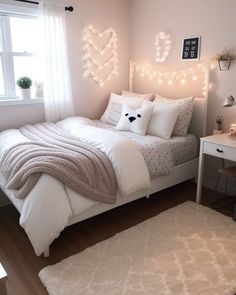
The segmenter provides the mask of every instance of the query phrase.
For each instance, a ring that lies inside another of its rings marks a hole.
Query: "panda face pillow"
[[[123,105],[123,107],[121,117],[116,127],[117,130],[127,130],[141,135],[145,135],[153,110],[154,106],[152,104],[148,105],[143,105],[142,107],[138,108],[135,109],[127,105]]]

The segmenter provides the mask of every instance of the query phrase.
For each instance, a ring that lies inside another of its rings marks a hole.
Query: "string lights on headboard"
[[[134,72],[138,73],[142,79],[143,78],[146,77],[158,83],[156,84],[165,84],[169,86],[176,82],[183,86],[190,80],[194,82],[198,80],[199,75],[204,76],[202,91],[202,96],[206,97],[208,91],[209,75],[209,63],[206,61],[203,62],[188,68],[171,71],[162,70],[158,70],[150,67],[151,66],[144,65],[130,61],[130,79],[131,87],[133,82]]]

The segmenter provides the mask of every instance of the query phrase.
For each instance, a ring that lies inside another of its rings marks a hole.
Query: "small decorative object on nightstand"
[[[224,133],[223,132],[223,120],[222,116],[218,116],[216,119],[216,126],[214,130],[213,129],[213,134],[215,135]]]
[[[5,295],[7,294],[6,287],[5,283],[7,279],[7,274],[3,267],[1,263],[0,264],[0,293],[1,295]]]
[[[230,127],[230,132],[229,137],[232,139],[236,139],[236,124],[231,124]]]

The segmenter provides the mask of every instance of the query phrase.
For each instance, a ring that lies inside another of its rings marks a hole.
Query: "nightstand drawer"
[[[204,153],[212,155],[218,157],[231,160],[234,161],[236,161],[236,150],[233,148],[228,147],[220,145],[213,143],[208,142],[204,142]]]

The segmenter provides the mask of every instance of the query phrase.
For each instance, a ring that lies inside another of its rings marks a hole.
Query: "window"
[[[0,99],[7,99],[19,97],[19,91],[16,82],[19,77],[23,76],[27,76],[31,78],[33,82],[40,82],[42,79],[42,72],[38,56],[40,46],[38,21],[37,17],[26,16],[22,15],[0,14]]]

